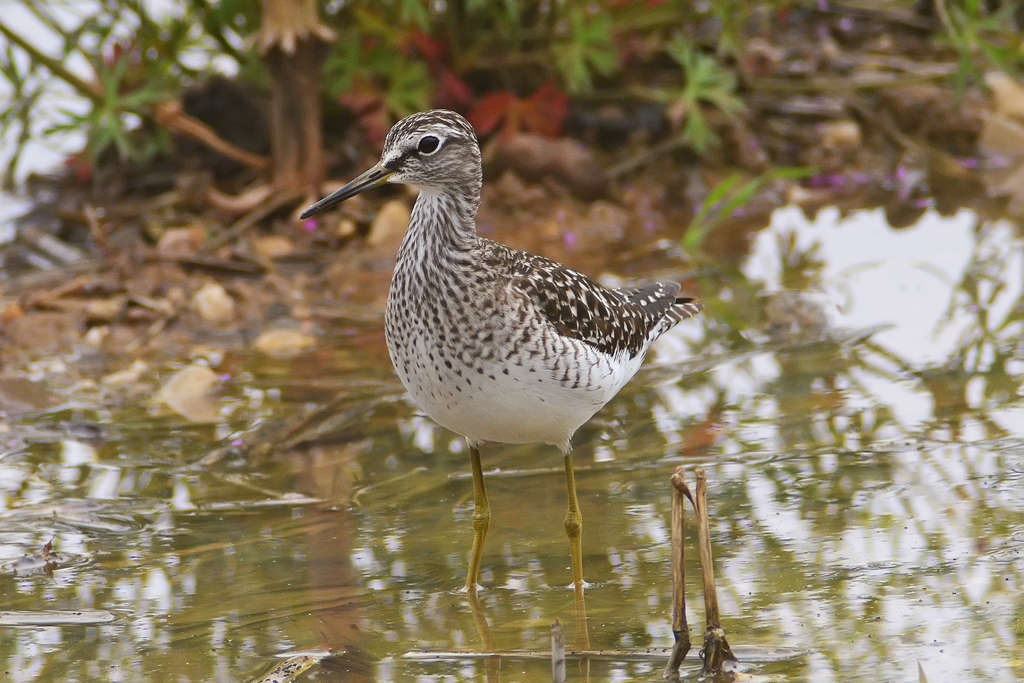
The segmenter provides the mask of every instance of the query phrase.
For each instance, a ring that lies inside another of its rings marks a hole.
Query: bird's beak
[[[363,191],[377,187],[387,182],[393,172],[378,163],[336,191],[304,210],[300,216],[303,220],[325,211]]]

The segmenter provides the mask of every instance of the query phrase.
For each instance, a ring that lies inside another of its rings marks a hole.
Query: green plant
[[[11,45],[7,45],[0,59],[0,72],[6,80],[10,89],[10,106],[0,109],[0,137],[14,141],[2,180],[2,186],[7,189],[12,188],[15,183],[18,165],[23,149],[34,133],[32,113],[43,91],[34,65],[30,63],[24,68],[19,67]]]
[[[605,76],[613,74],[618,66],[618,53],[612,41],[612,18],[608,13],[602,13],[588,16],[585,10],[574,6],[568,13],[568,34],[566,38],[556,43],[553,48],[556,63],[570,92],[586,92],[593,88],[593,73]]]
[[[91,109],[84,114],[78,114],[70,110],[64,109],[66,121],[53,126],[46,132],[50,134],[83,128],[87,133],[86,156],[95,161],[111,146],[122,159],[144,159],[165,148],[167,140],[165,135],[134,137],[130,135],[131,130],[138,127],[140,117],[147,114],[149,105],[167,98],[171,88],[158,80],[144,81],[143,85],[136,87],[128,84],[131,66],[129,58],[123,54],[111,64],[102,63],[96,66],[100,97],[96,98]]]
[[[743,111],[743,103],[736,94],[736,79],[733,73],[722,67],[714,58],[699,51],[687,40],[678,35],[666,48],[667,53],[682,69],[685,82],[680,90],[659,93],[658,97],[669,105],[669,117],[684,121],[682,132],[684,139],[700,153],[718,141],[708,123],[701,109],[702,103],[710,104],[731,117]]]
[[[771,169],[744,183],[741,174],[732,174],[720,182],[708,193],[684,234],[682,244],[685,249],[692,250],[699,248],[709,234],[714,228],[735,215],[737,211],[748,204],[762,187],[771,182],[778,180],[798,180],[814,175],[815,169],[804,167],[779,167]]]
[[[1018,9],[1014,3],[1008,2],[993,10],[984,0],[959,0],[949,3],[944,0],[937,0],[935,7],[945,33],[944,37],[957,52],[959,65],[955,78],[957,88],[961,91],[971,83],[980,80],[981,72],[989,65],[1005,71],[1019,70],[1024,64],[1024,45],[1018,32],[1013,30],[1016,20],[1014,14]],[[985,58],[986,66],[978,66],[978,56]]]
[[[428,106],[433,84],[424,62],[408,56],[403,48],[409,31],[396,31],[388,16],[373,8],[360,5],[353,13],[354,22],[337,41],[334,49],[328,56],[324,69],[326,89],[331,95],[337,97],[351,91],[358,85],[370,86],[376,89],[383,101],[386,110],[393,117],[403,116]],[[410,13],[417,25],[425,19],[407,7],[402,12]],[[410,0],[402,6],[418,4]]]
[[[37,24],[33,31],[14,30],[0,19],[0,33],[10,41],[0,64],[0,72],[15,96],[15,105],[0,113],[0,132],[10,135],[17,142],[9,153],[5,183],[10,184],[33,120],[53,122],[38,132],[45,136],[80,130],[86,135],[85,162],[93,163],[110,149],[122,158],[141,159],[165,149],[168,136],[160,131],[144,136],[131,135],[150,114],[151,104],[176,96],[186,83],[202,75],[205,69],[187,64],[184,55],[189,52],[194,61],[198,49],[206,49],[209,55],[207,35],[191,30],[199,20],[193,11],[205,3],[186,4],[182,14],[155,18],[140,0],[120,0],[116,3],[98,3],[79,12],[77,7],[63,13],[59,22],[45,3],[23,2]],[[53,80],[63,81],[88,103],[85,108],[60,105],[67,100],[66,94],[53,92]],[[38,47],[40,33],[48,31],[50,43],[55,37],[61,48],[54,55]],[[65,65],[74,60],[83,60],[92,70],[85,78]],[[28,58],[23,68],[18,67],[17,51]]]

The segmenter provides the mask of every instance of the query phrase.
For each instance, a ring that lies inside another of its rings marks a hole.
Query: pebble
[[[316,345],[316,339],[312,336],[295,329],[283,328],[278,328],[263,332],[254,343],[255,349],[275,359],[289,359]]]
[[[217,405],[213,398],[214,390],[219,384],[219,378],[210,368],[193,364],[183,368],[170,377],[159,390],[156,396],[157,402],[165,405],[176,413],[193,422],[215,422],[218,415]]]
[[[294,243],[287,237],[280,235],[268,235],[254,239],[252,243],[254,249],[258,255],[265,259],[270,260],[288,255],[294,250]]]
[[[161,255],[185,257],[196,255],[205,242],[206,236],[205,230],[199,226],[191,226],[166,230],[160,237],[157,244],[157,250]]]
[[[390,200],[383,205],[373,220],[367,242],[371,246],[390,246],[397,247],[404,235],[410,219],[410,211],[406,203],[400,200]]]
[[[144,375],[149,371],[149,364],[137,358],[129,367],[106,375],[100,380],[101,384],[109,388],[121,388],[139,382]]]
[[[232,319],[235,314],[235,302],[221,284],[214,282],[207,282],[193,296],[191,304],[193,308],[204,321],[215,323],[221,323]]]
[[[822,145],[844,151],[853,150],[862,146],[862,133],[858,123],[850,119],[845,119],[821,123],[819,127]]]

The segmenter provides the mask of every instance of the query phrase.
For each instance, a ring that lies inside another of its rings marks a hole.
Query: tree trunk
[[[282,191],[315,193],[324,175],[324,161],[322,143],[320,94],[322,65],[327,52],[326,43],[334,39],[334,32],[317,20],[316,0],[263,0],[262,22],[258,39],[260,50],[271,77],[270,129],[273,187]]]

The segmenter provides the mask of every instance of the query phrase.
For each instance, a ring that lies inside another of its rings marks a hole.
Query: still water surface
[[[724,625],[734,646],[757,646],[762,653],[803,651],[803,657],[745,663],[745,670],[777,680],[918,680],[919,663],[930,680],[1017,680],[1024,676],[1024,252],[1012,224],[982,222],[969,211],[946,217],[928,213],[909,229],[890,229],[879,211],[823,211],[812,221],[795,209],[778,210],[736,269],[707,266],[688,281],[706,302],[706,315],[660,340],[639,377],[575,437],[588,589],[586,625],[591,648],[638,652],[670,645],[669,476],[676,465],[706,468],[710,482],[712,533]],[[417,659],[409,653],[547,650],[550,624],[559,618],[572,648],[582,635],[569,584],[561,459],[553,448],[537,446],[487,446],[484,461],[494,517],[485,552],[479,605],[457,592],[465,572],[472,508],[467,452],[459,439],[432,424],[405,401],[387,359],[376,309],[324,326],[321,347],[290,362],[271,362],[245,349],[196,348],[160,367],[163,378],[188,359],[211,365],[224,379],[216,424],[196,426],[147,402],[160,376],[134,394],[113,392],[98,379],[132,361],[82,354],[39,362],[27,374],[53,397],[48,406],[0,422],[0,610],[109,610],[114,621],[89,625],[0,626],[0,663],[10,680],[234,680],[261,675],[281,653],[330,647],[340,654],[305,674],[315,680],[551,680],[548,662],[523,658]],[[676,247],[664,241],[624,255],[607,270],[621,277],[685,276]],[[663,662],[622,657],[569,666],[570,678],[598,680],[658,679]],[[695,639],[704,626],[695,552],[689,551],[688,614]],[[52,575],[22,561],[52,539],[57,554]],[[266,448],[265,435],[290,429],[305,446]],[[331,417],[296,429],[295,420],[332,402]]]

